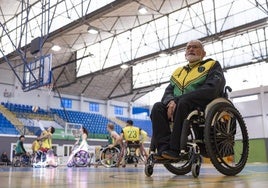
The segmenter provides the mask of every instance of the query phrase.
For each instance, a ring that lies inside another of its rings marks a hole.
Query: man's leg
[[[205,100],[201,101],[198,99],[181,98],[178,102],[176,108],[176,110],[174,116],[174,122],[173,131],[170,138],[170,150],[164,153],[163,156],[164,157],[168,159],[176,159],[180,158],[180,150],[181,150],[180,146],[182,130],[184,121],[190,113],[191,112],[198,107],[205,106],[206,102]],[[187,149],[185,148],[183,148],[183,149]]]
[[[162,152],[169,149],[169,143],[171,131],[170,132],[169,121],[167,115],[167,111],[166,107],[163,103],[159,102],[157,103],[155,103],[152,109],[150,117],[152,122],[153,138],[153,146],[156,147],[157,151],[161,156]]]

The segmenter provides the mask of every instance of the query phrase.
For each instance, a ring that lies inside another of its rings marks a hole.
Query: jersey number
[[[137,132],[132,130],[129,130],[128,133],[128,138],[130,139],[132,139],[135,138],[133,139],[137,138]]]

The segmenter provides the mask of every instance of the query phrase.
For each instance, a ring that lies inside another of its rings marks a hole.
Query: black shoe
[[[166,158],[164,159],[168,159],[175,160],[180,159],[180,155],[178,151],[171,150],[167,150],[167,151],[162,152],[162,157]]]

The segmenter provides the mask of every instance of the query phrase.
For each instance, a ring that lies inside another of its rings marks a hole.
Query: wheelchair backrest
[[[127,141],[126,143],[126,147],[131,148],[139,148],[141,143],[139,141],[135,142]]]
[[[205,118],[208,112],[211,108],[213,106],[217,103],[227,103],[233,105],[233,104],[228,98],[228,93],[231,92],[232,92],[232,88],[229,86],[225,86],[224,91],[221,97],[217,98],[212,101],[206,106],[205,113]]]

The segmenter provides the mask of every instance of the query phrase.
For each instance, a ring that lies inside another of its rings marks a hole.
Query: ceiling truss
[[[75,95],[81,95],[92,98],[105,100],[116,99],[123,101],[134,101],[167,81],[165,72],[161,72],[157,82],[146,84],[141,84],[142,74],[137,74],[138,76],[133,79],[133,70],[137,64],[145,64],[150,61],[157,61],[160,53],[167,52],[170,56],[178,53],[182,53],[187,41],[191,39],[190,32],[194,33],[193,39],[198,38],[213,49],[214,44],[218,49],[209,53],[218,58],[225,70],[260,62],[268,60],[267,46],[267,12],[268,6],[267,1],[247,0],[265,15],[259,19],[235,26],[231,28],[227,25],[234,19],[233,11],[236,5],[236,0],[231,1],[228,5],[221,5],[227,9],[224,16],[217,14],[217,4],[215,0],[210,0],[212,14],[207,14],[207,1],[193,0],[182,0],[179,5],[173,0],[138,0],[134,1],[128,0],[117,0],[94,11],[90,12],[92,1],[81,1],[79,5],[58,0],[57,4],[49,5],[48,1],[42,0],[44,10],[35,16],[43,16],[43,20],[37,24],[44,40],[42,44],[42,52],[38,55],[53,53],[53,77],[55,89],[63,93]],[[38,5],[38,1],[32,3],[23,1],[20,6],[22,11],[17,10],[15,15],[17,26],[11,29],[7,27],[13,18],[7,18],[0,6],[2,32],[0,37],[10,36],[13,31],[20,34],[13,45],[14,51],[6,54],[4,42],[0,40],[0,49],[2,56],[0,63],[8,62],[19,80],[21,76],[16,71],[36,57],[29,53],[30,45],[26,33],[33,35],[33,25],[28,24],[30,20],[35,19],[28,16],[34,6]],[[74,21],[54,31],[50,31],[58,15],[68,18],[77,17]],[[91,70],[91,72],[80,77],[76,77],[77,72],[80,71],[76,64],[93,60],[87,66],[96,68]],[[256,61],[252,62],[247,57],[243,62],[238,62],[241,51],[246,47],[250,47],[250,51],[246,51],[248,57],[254,57]],[[136,11],[141,4],[145,6],[151,11],[149,15],[139,15]],[[100,32],[94,36],[89,36],[87,29],[90,25],[98,28]],[[61,52],[51,52],[52,44],[59,44],[62,48]],[[64,4],[65,10],[59,15],[60,3]],[[226,48],[225,42],[232,43],[234,49]],[[131,67],[127,69],[119,68],[124,63]],[[175,62],[169,66],[177,66],[179,62]],[[238,37],[244,40],[243,44],[238,41]],[[252,33],[255,33],[255,39],[251,38]],[[86,7],[82,11],[77,7]],[[146,73],[154,75],[152,71]],[[82,56],[78,56],[78,50]],[[14,40],[9,37],[10,42]],[[45,21],[48,17],[50,21]],[[168,69],[166,64],[164,69]]]

